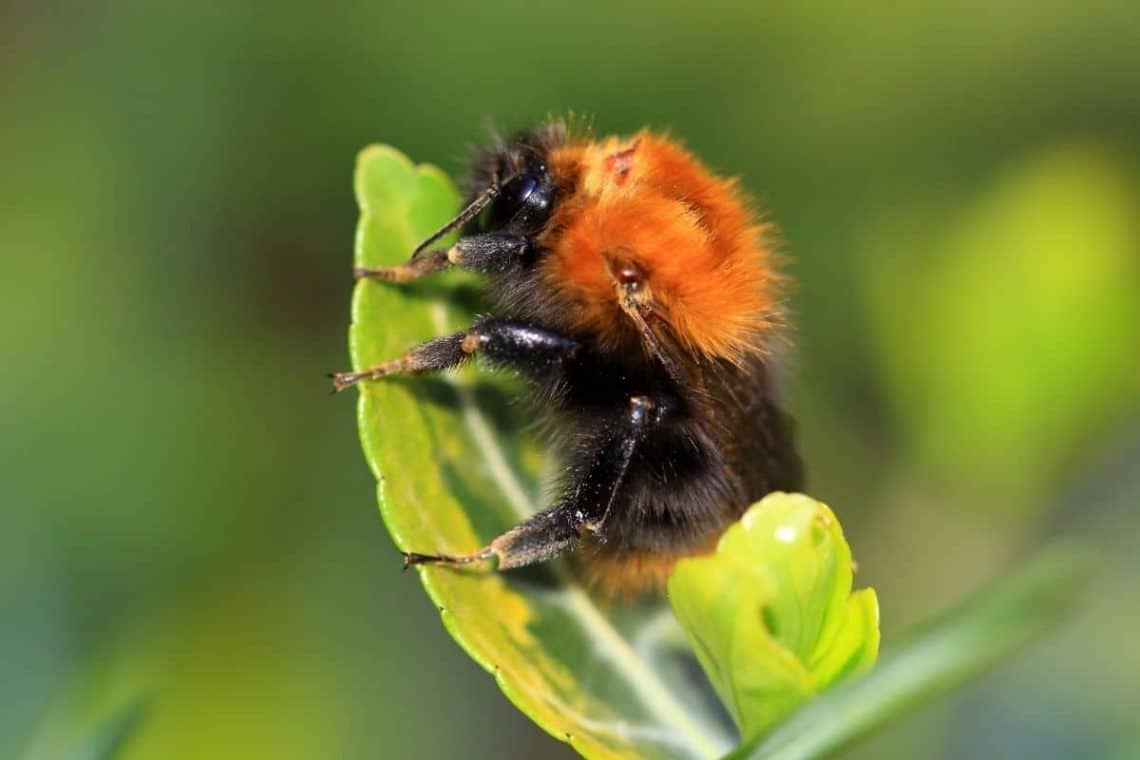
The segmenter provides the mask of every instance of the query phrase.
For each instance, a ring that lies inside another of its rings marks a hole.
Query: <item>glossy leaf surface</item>
[[[798,710],[771,732],[743,743],[727,760],[802,760],[832,756],[867,735],[994,666],[1068,616],[1090,579],[1091,561],[1088,551],[1076,545],[1057,545],[1046,550],[1025,567],[986,588],[950,612],[889,644],[875,668],[863,676],[843,683]]]
[[[798,706],[839,679],[870,667],[877,655],[879,639],[877,598],[870,588],[852,593],[852,557],[837,519],[825,505],[800,494],[773,493],[751,507],[741,520],[723,535],[714,554],[680,561],[669,582],[669,598],[719,696],[729,709],[746,739],[764,734]]]

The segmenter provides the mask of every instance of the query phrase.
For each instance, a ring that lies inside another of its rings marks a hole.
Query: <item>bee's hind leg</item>
[[[577,539],[582,526],[580,517],[572,510],[562,506],[537,514],[493,540],[489,545],[473,553],[462,555],[430,555],[411,552],[404,552],[405,567],[417,564],[437,564],[449,566],[460,566],[497,558],[497,569],[502,570],[528,565],[554,558],[568,549]]]
[[[405,553],[405,565],[429,563],[453,566],[497,558],[497,570],[505,570],[526,566],[552,559],[571,549],[585,533],[604,535],[604,527],[638,445],[646,431],[663,420],[667,408],[647,396],[634,396],[629,401],[629,408],[615,424],[605,426],[591,452],[579,466],[572,466],[570,476],[564,488],[565,495],[555,507],[533,516],[494,539],[489,545],[471,554],[454,556]]]

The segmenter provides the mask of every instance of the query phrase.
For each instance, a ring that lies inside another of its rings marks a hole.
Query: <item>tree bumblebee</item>
[[[555,503],[468,555],[405,554],[406,563],[467,564],[495,559],[500,571],[546,561],[573,549],[584,576],[606,594],[632,595],[661,587],[678,558],[710,551],[723,531],[752,503],[771,491],[801,489],[802,467],[794,447],[790,420],[777,404],[774,373],[784,325],[784,278],[776,269],[768,225],[761,221],[735,181],[717,176],[671,138],[646,130],[629,137],[590,138],[556,120],[508,141],[499,139],[475,160],[468,179],[467,203],[455,218],[418,246],[403,265],[354,271],[357,277],[402,284],[455,265],[484,274],[496,309],[464,331],[432,339],[372,368],[332,375],[335,390],[397,374],[410,375],[448,370],[481,356],[490,366],[515,370],[526,378],[535,403],[547,415],[562,465]],[[462,237],[450,248],[435,247],[439,240],[458,228]]]

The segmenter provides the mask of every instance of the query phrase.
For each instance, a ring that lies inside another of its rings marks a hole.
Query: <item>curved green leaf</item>
[[[493,674],[507,697],[541,727],[590,757],[710,757],[725,751],[734,743],[710,707],[707,694],[684,675],[671,642],[684,643],[667,608],[657,604],[603,611],[565,568],[555,564],[552,578],[538,574],[423,567],[417,569],[450,634],[478,663]],[[449,377],[372,382],[361,387],[358,421],[366,457],[378,480],[381,513],[397,545],[404,550],[452,553],[472,551],[540,507],[542,454],[525,433],[527,426],[508,380],[469,368]],[[412,248],[454,214],[460,200],[452,183],[435,167],[415,165],[391,147],[373,145],[359,155],[355,183],[361,215],[356,242],[356,265],[377,267],[405,260]],[[350,343],[353,367],[362,368],[392,357],[412,345],[466,325],[471,319],[473,279],[460,273],[447,273],[407,288],[365,281],[355,287]]]
[[[842,684],[797,711],[770,734],[746,741],[729,756],[730,760],[806,760],[832,756],[855,741],[992,666],[1059,622],[1071,609],[1089,579],[1091,564],[1088,552],[1074,545],[1059,545],[1048,550],[1019,572],[1002,580],[939,619],[890,644],[875,669],[864,676]]]
[[[852,593],[852,558],[837,520],[826,506],[801,494],[773,493],[751,507],[744,517],[723,535],[714,554],[680,561],[669,581],[669,597],[676,614],[694,646],[700,662],[746,739],[763,735],[799,705],[840,678],[871,666],[877,654],[879,640],[877,599],[871,588]]]

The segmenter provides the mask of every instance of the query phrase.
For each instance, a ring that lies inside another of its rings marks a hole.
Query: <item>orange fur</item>
[[[599,335],[611,348],[622,349],[638,338],[633,325],[621,312],[614,275],[615,264],[631,262],[644,272],[655,310],[685,349],[701,356],[739,362],[750,353],[763,351],[763,337],[773,325],[779,280],[772,267],[765,226],[756,219],[733,180],[721,179],[669,138],[643,131],[627,139],[612,137],[596,142],[574,141],[551,152],[550,167],[565,193],[540,242],[548,251],[541,275],[582,327]]]
[[[644,595],[664,592],[669,575],[677,562],[684,557],[711,553],[715,548],[720,535],[713,535],[704,543],[684,553],[670,554],[639,552],[617,554],[599,551],[587,542],[580,548],[576,568],[585,582],[606,598],[632,600]]]

